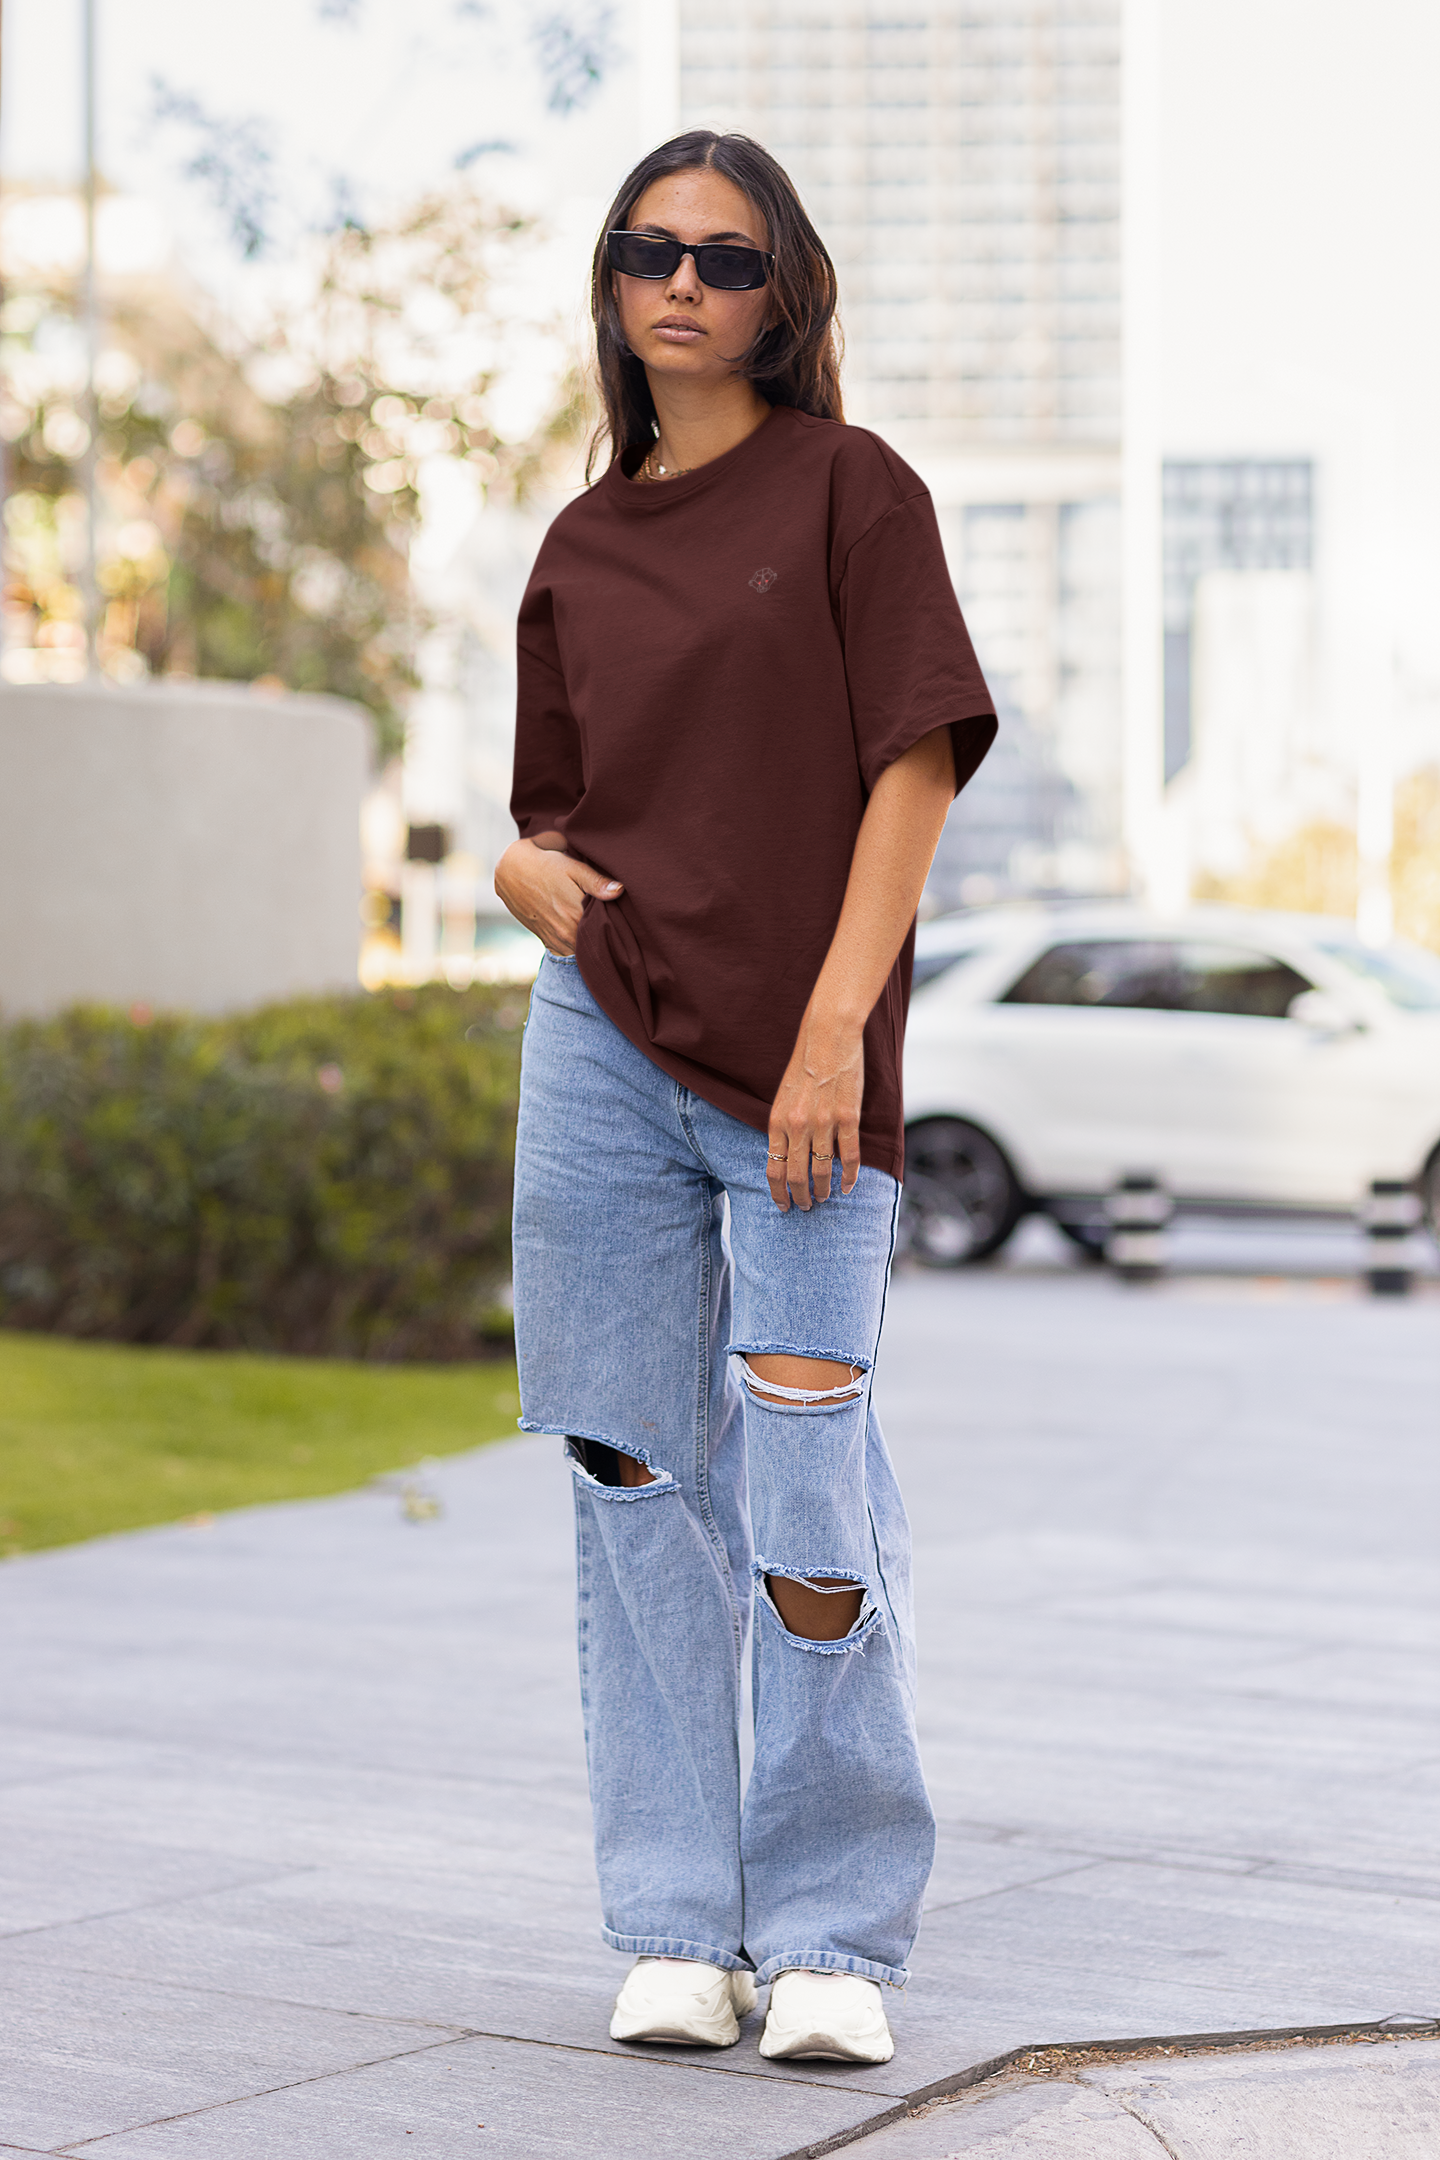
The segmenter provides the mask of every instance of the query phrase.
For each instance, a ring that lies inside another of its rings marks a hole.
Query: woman
[[[951,798],[982,759],[995,727],[921,481],[877,438],[841,423],[832,265],[783,170],[748,138],[699,132],[665,143],[629,175],[605,223],[592,278],[609,467],[551,526],[521,608],[514,812],[521,836],[496,871],[500,898],[546,945],[524,1046],[515,1203],[516,1327],[525,1429],[564,1436],[575,1478],[581,1676],[606,1942],[636,1957],[610,2024],[613,2038],[728,2046],[762,1983],[773,1982],[761,2053],[881,2063],[893,2053],[880,1987],[903,1985],[935,1836],[914,1734],[908,1526],[870,1396],[903,1169],[900,1063],[915,910]],[[753,1614],[754,1766],[741,1806],[741,1668]]]

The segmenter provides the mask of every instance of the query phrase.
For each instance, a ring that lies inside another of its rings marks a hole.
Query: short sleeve
[[[978,664],[952,584],[931,499],[924,491],[907,497],[875,521],[850,548],[840,581],[837,599],[856,748],[864,784],[869,791],[889,765],[937,727],[950,726],[958,793],[978,768],[996,734],[994,703]]]
[[[579,730],[568,699],[555,630],[552,595],[538,565],[520,607],[517,638],[517,716],[511,811],[522,839],[560,828],[581,799],[585,783]]]

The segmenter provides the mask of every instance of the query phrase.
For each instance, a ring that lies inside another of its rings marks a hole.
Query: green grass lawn
[[[0,1331],[0,1553],[5,1556],[118,1531],[253,1504],[321,1495],[352,1488],[372,1477],[515,1432],[519,1405],[513,1361],[439,1366],[376,1366],[330,1360],[140,1348]]]

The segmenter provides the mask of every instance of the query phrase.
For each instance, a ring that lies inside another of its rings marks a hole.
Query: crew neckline
[[[638,481],[625,474],[621,458],[617,457],[606,472],[603,483],[616,503],[627,510],[642,514],[651,514],[678,500],[688,500],[727,474],[768,434],[777,416],[789,412],[792,408],[776,405],[757,428],[728,451],[685,474],[659,483]]]

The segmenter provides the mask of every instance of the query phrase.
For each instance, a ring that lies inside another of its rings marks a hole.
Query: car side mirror
[[[1358,1020],[1329,992],[1313,988],[1296,996],[1289,1006],[1288,1017],[1319,1037],[1336,1037],[1363,1030],[1363,1023]]]

